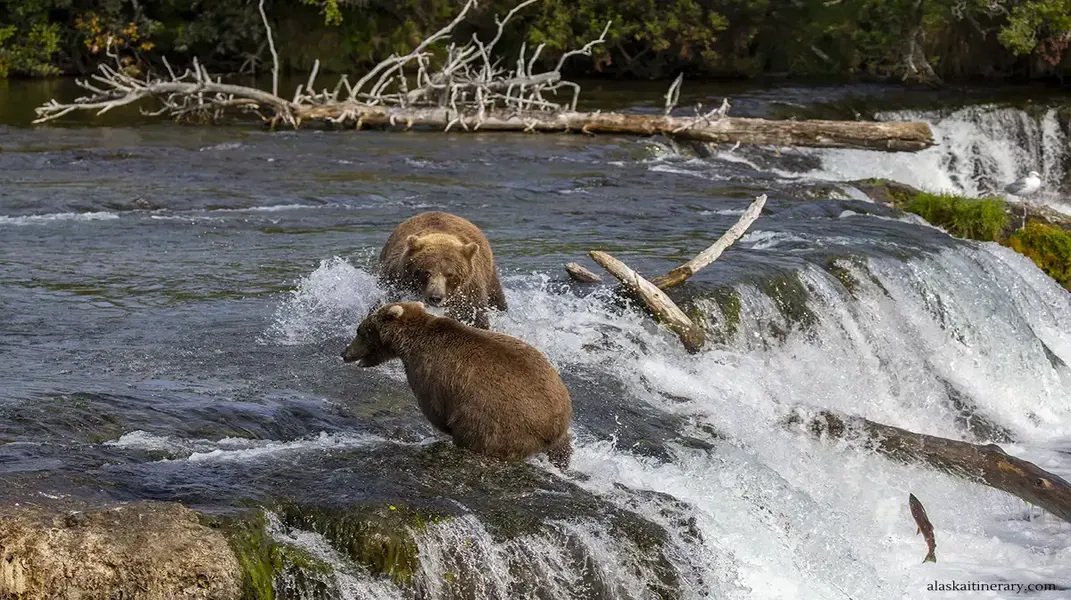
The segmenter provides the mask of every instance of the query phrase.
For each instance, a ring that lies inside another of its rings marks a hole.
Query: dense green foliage
[[[1071,291],[1071,233],[1055,226],[1029,222],[1026,227],[1012,235],[1006,245],[1028,257],[1046,273]]]
[[[545,44],[541,59],[548,62],[598,36],[608,20],[613,22],[606,41],[591,59],[576,59],[571,65],[572,71],[636,77],[670,77],[680,70],[702,75],[754,75],[769,73],[890,76],[920,79],[1016,75],[1065,75],[1071,68],[1071,0],[678,0],[542,0],[522,11],[504,36],[505,51]],[[64,72],[84,72],[102,57],[110,35],[127,64],[139,65],[166,55],[177,64],[197,56],[213,69],[231,72],[261,70],[267,57],[264,32],[256,2],[249,0],[0,0],[0,74],[41,76]],[[414,44],[449,21],[461,7],[462,0],[269,0],[267,7],[285,68],[306,69],[319,57],[327,70],[355,72]],[[465,40],[474,32],[492,34],[495,14],[505,14],[518,0],[483,0],[456,36]]]
[[[1004,201],[994,198],[972,199],[949,194],[934,194],[922,192],[918,194],[906,203],[904,209],[922,217],[932,224],[942,227],[955,236],[984,241],[997,241],[1007,222]]]

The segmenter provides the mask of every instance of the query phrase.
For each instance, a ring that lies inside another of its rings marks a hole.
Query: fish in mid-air
[[[927,516],[926,512],[922,504],[913,494],[909,494],[909,504],[912,515],[918,527],[917,536],[920,532],[924,537],[928,546],[928,553],[922,562],[936,562],[935,553],[936,546],[933,527]]]

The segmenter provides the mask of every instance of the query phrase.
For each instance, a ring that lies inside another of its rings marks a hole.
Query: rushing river
[[[847,181],[882,176],[922,187],[984,195],[1033,168],[1043,173],[1046,204],[1067,208],[1069,126],[1058,102],[1025,110],[1001,105],[871,109],[881,119],[926,119],[941,145],[917,154],[791,149],[722,148],[699,152],[662,141],[609,136],[344,132],[268,132],[251,126],[183,127],[122,114],[73,126],[27,127],[41,89],[0,89],[0,188],[0,500],[31,501],[36,495],[179,501],[212,516],[265,505],[274,538],[304,548],[334,570],[317,576],[320,596],[342,598],[685,598],[856,599],[981,597],[926,591],[932,582],[1052,583],[1063,590],[986,597],[1067,598],[1071,587],[1071,526],[1008,495],[921,467],[901,465],[849,444],[815,440],[781,426],[793,407],[829,408],[920,432],[973,441],[991,441],[1068,479],[1071,473],[1071,296],[1025,258],[996,244],[963,241],[875,204]],[[560,370],[573,396],[577,442],[571,472],[560,473],[542,457],[510,466],[454,450],[421,418],[398,363],[361,371],[337,357],[368,307],[384,295],[372,275],[375,256],[396,223],[426,209],[467,216],[485,230],[499,262],[510,307],[491,326],[538,346]],[[666,272],[720,236],[760,192],[770,195],[765,211],[746,236],[676,295],[714,332],[709,349],[689,356],[676,339],[602,287],[569,282],[561,266],[597,248],[609,251],[647,275]],[[419,561],[406,584],[372,574],[309,516],[310,512],[386,506],[431,511],[441,517],[409,526]],[[734,91],[737,114],[841,115],[855,110],[852,93],[872,96],[881,89],[776,88]],[[926,549],[908,509],[909,492],[920,498],[936,528],[938,563],[920,564]],[[659,90],[638,102],[606,90],[600,97],[609,106],[656,108]],[[685,101],[721,102],[701,89]]]

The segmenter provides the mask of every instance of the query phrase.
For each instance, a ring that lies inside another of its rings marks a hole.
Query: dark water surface
[[[467,535],[480,550],[466,559],[507,574],[481,583],[474,597],[510,597],[521,588],[509,575],[517,562],[546,564],[526,577],[562,597],[680,597],[832,597],[841,586],[860,598],[892,597],[932,574],[906,570],[919,546],[908,530],[906,490],[923,490],[942,536],[959,536],[957,568],[994,576],[1029,567],[1050,580],[1071,571],[1071,533],[1056,523],[1007,525],[1022,503],[958,481],[838,450],[783,432],[777,421],[792,404],[834,408],[917,430],[978,440],[970,422],[989,422],[1058,471],[1071,465],[1060,453],[1071,447],[1071,300],[1024,258],[996,246],[962,242],[865,199],[837,164],[913,169],[914,156],[759,149],[705,157],[658,140],[603,136],[341,132],[267,132],[255,126],[189,127],[114,117],[104,126],[26,128],[20,116],[41,88],[0,82],[0,105],[9,124],[0,129],[0,498],[26,500],[37,495],[180,501],[210,513],[287,501],[335,507],[401,502],[457,515],[453,529],[435,529],[418,540],[425,559]],[[446,210],[474,220],[492,240],[511,307],[492,326],[535,343],[561,369],[574,398],[578,447],[573,474],[556,473],[542,458],[514,466],[465,455],[443,445],[416,408],[398,365],[360,371],[337,358],[357,322],[381,292],[371,275],[374,258],[395,223],[425,210]],[[663,273],[708,245],[762,192],[770,196],[764,213],[746,237],[676,294],[716,332],[710,349],[696,356],[602,288],[571,284],[560,267],[594,249],[608,250],[645,274]],[[806,90],[743,93],[749,113],[774,112],[773,97],[816,111],[832,110]],[[518,546],[512,524],[532,520],[585,548],[580,566],[559,556],[562,544],[533,533]],[[383,582],[350,564],[356,574],[342,597],[375,597]],[[634,533],[656,527],[663,562],[646,563]],[[425,564],[424,594],[438,598],[460,594],[435,583],[443,574]],[[1012,558],[990,565],[987,543]],[[587,582],[582,594],[563,573]],[[591,588],[591,563],[603,573]]]

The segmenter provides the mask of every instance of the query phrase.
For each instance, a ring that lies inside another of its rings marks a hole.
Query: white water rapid
[[[704,427],[725,436],[711,451],[671,444],[671,461],[647,457],[576,424],[578,439],[572,468],[587,476],[577,484],[668,529],[684,598],[855,599],[1000,597],[1067,598],[1071,587],[1071,526],[1005,494],[924,468],[898,464],[850,444],[818,441],[787,430],[779,423],[792,407],[830,408],[919,432],[963,439],[980,437],[950,398],[950,387],[974,404],[970,411],[1018,440],[1005,448],[1067,478],[1071,473],[1071,296],[1023,257],[996,244],[976,244],[909,261],[872,259],[851,269],[860,283],[851,293],[826,271],[805,268],[799,275],[818,321],[807,331],[792,328],[768,297],[756,288],[739,285],[740,325],[726,343],[691,356],[675,340],[640,314],[615,310],[605,294],[563,293],[543,275],[512,275],[506,282],[511,311],[496,317],[493,327],[524,339],[546,353],[558,368],[599,382],[611,377],[623,383],[635,403],[683,418],[688,434],[703,438]],[[430,598],[446,598],[441,578],[468,560],[486,575],[475,598],[505,598],[514,560],[548,572],[548,586],[570,589],[572,548],[537,535],[501,545],[492,542],[475,519],[434,526],[419,536],[424,583]],[[319,342],[327,336],[350,336],[352,325],[379,295],[365,269],[338,259],[325,261],[280,308],[267,339],[282,343]],[[581,545],[619,598],[649,598],[640,582],[651,576],[630,563],[629,548],[589,523],[560,523]],[[1022,595],[1001,591],[987,596],[926,591],[934,582],[1053,583],[1064,589]],[[938,563],[920,564],[926,549],[908,510],[909,492],[921,499],[936,529]],[[348,580],[344,598],[382,598],[382,582]],[[661,495],[644,502],[621,488],[666,493],[687,508],[667,510]],[[769,338],[770,322],[791,331],[782,343]],[[698,540],[681,523],[679,511],[694,519]],[[711,320],[722,323],[728,317],[710,302]]]

